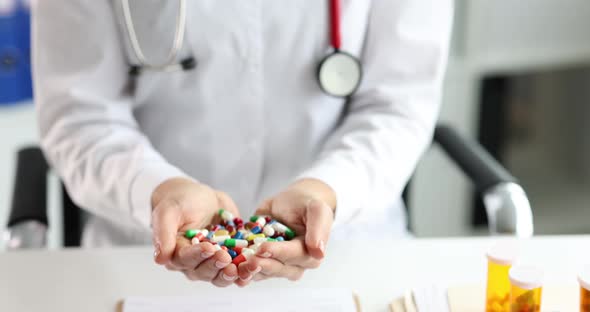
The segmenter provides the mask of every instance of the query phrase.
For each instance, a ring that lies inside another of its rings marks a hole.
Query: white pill
[[[275,230],[269,225],[265,225],[263,229],[263,234],[268,237],[272,237],[275,233]]]

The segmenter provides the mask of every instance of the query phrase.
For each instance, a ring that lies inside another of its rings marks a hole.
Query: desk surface
[[[0,254],[0,310],[5,311],[113,311],[118,299],[134,295],[185,295],[194,294],[219,295],[229,289],[218,289],[205,283],[191,283],[179,274],[170,272],[152,263],[152,250],[144,247],[95,250],[30,251]],[[485,251],[494,242],[503,238],[463,238],[459,239],[427,239],[362,242],[332,242],[328,247],[328,256],[320,268],[306,273],[301,281],[294,283],[284,280],[273,280],[253,284],[250,288],[261,289],[268,287],[348,287],[359,295],[364,311],[387,311],[387,306],[391,300],[409,288],[435,284],[457,285],[484,284],[486,269]],[[521,241],[521,260],[546,269],[546,284],[576,285],[576,272],[584,264],[590,262],[590,236],[563,236],[559,237],[542,237]],[[232,286],[233,291],[241,291],[237,287]]]

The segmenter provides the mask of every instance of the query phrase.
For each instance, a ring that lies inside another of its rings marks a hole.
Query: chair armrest
[[[47,243],[47,225],[34,220],[30,220],[26,221],[22,221],[10,227],[5,233],[4,241],[5,240],[7,250],[31,249],[32,248],[37,249],[46,247]]]
[[[449,126],[440,125],[435,128],[434,140],[473,182],[477,191],[483,196],[489,223],[491,234],[512,234],[523,237],[533,236],[533,220],[531,207],[526,194],[515,178],[500,164],[479,144],[462,136]]]
[[[41,150],[37,147],[27,147],[18,151],[17,156],[17,162],[14,189],[12,201],[12,205],[7,225],[8,229],[5,239],[10,250],[13,249],[45,246],[45,242],[46,230],[48,225],[47,208],[47,175],[49,167]]]

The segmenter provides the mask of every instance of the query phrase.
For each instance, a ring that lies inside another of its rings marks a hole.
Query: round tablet
[[[358,87],[361,81],[362,73],[361,65],[358,59],[349,54],[340,51],[331,54],[324,58],[320,64],[318,70],[318,78],[320,86],[324,92],[331,95],[341,97],[346,97],[352,95]]]

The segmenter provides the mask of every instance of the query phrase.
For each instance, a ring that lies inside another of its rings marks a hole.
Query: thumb
[[[153,241],[155,251],[154,252],[154,259],[157,264],[165,264],[170,261],[176,247],[177,235],[182,217],[180,208],[177,201],[163,200],[155,208],[152,213]]]
[[[218,199],[218,204],[219,208],[230,211],[234,216],[235,217],[240,217],[240,214],[237,206],[233,200],[227,193],[219,191],[216,191],[216,195]]]
[[[311,199],[306,206],[306,231],[305,242],[307,249],[311,256],[317,259],[322,259],[325,254],[325,247],[329,238],[334,216],[332,209],[325,203],[319,200]]]
[[[256,215],[271,215],[272,199],[273,198],[269,198],[269,199],[264,200],[258,207],[255,212]]]

